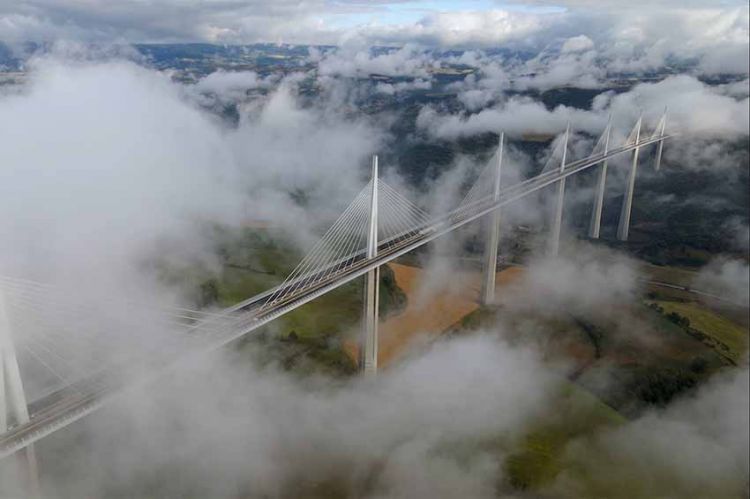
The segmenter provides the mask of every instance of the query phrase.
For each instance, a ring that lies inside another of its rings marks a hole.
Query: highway
[[[664,282],[646,279],[642,279],[645,283],[656,286],[669,288],[683,291],[730,304],[738,307],[747,308],[749,306],[745,303],[740,303],[728,298],[705,291],[700,290],[687,286]]]

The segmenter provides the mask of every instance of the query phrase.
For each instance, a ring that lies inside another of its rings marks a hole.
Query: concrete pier
[[[627,241],[629,233],[629,228],[631,216],[633,196],[639,156],[639,149],[637,146],[633,152],[633,157],[625,193],[623,200],[617,234],[618,241]],[[635,127],[635,144],[640,140],[640,133],[642,120],[640,117]]]
[[[19,425],[30,421],[27,402],[23,386],[12,335],[12,331],[4,294],[0,289],[0,434],[5,433],[11,425]],[[32,443],[16,453],[21,471],[26,496],[35,499],[40,497],[37,463],[33,444]]]
[[[379,298],[379,266],[366,273],[362,338],[360,346],[360,369],[366,375],[376,374],[377,370],[378,346]],[[378,157],[373,155],[372,164],[372,179],[370,207],[370,213],[367,242],[367,258],[371,259],[377,257],[378,243]]]
[[[485,245],[484,260],[484,268],[481,293],[481,302],[486,305],[494,302],[495,294],[495,281],[498,251],[501,213],[501,209],[497,209],[487,216],[487,237]],[[500,191],[504,141],[504,133],[501,133],[497,154],[493,188],[493,200],[497,202],[500,198]]]
[[[557,256],[559,249],[564,202],[565,183],[566,179],[563,178],[558,181],[558,187],[555,210],[552,222],[548,253],[551,256]],[[564,172],[567,156],[567,146],[569,138],[570,127],[568,124],[563,141],[562,159],[561,161],[560,172]]]
[[[599,238],[600,232],[601,217],[602,213],[608,163],[606,158],[599,168],[599,172],[595,194],[591,218],[589,228],[589,237],[593,239]],[[611,131],[611,124],[608,124],[605,134],[603,154],[607,155]]]

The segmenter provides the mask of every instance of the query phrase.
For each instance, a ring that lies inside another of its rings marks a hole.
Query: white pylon
[[[589,229],[589,237],[593,239],[599,238],[600,232],[601,217],[602,213],[608,163],[606,158],[599,168],[599,172],[593,207]],[[608,147],[611,133],[611,118],[606,128],[603,154],[606,155],[608,151]]]
[[[486,305],[491,304],[494,300],[498,247],[499,241],[500,209],[498,208],[487,217],[488,231],[484,255],[484,273],[482,283],[481,298],[481,302]],[[493,201],[497,202],[500,198],[500,192],[501,178],[504,144],[504,133],[501,133],[498,146],[493,191]]]
[[[360,350],[360,369],[366,376],[377,373],[378,348],[379,295],[379,266],[366,273],[363,326]],[[366,258],[371,259],[377,257],[378,243],[378,158],[376,154],[372,159],[372,170],[370,212],[368,228],[367,247]]]
[[[559,249],[564,200],[565,184],[565,179],[564,177],[558,181],[558,188],[555,211],[552,225],[549,243],[549,254],[552,256],[557,256]],[[562,158],[560,168],[561,173],[564,171],[567,157],[567,146],[569,138],[570,124],[568,123],[565,133],[563,143]]]
[[[633,195],[638,163],[639,147],[635,147],[633,154],[633,158],[630,170],[625,194],[623,199],[617,233],[617,238],[621,241],[627,241],[629,233],[629,228],[631,216]],[[640,116],[635,126],[635,143],[637,144],[640,139],[640,134],[642,119]]]
[[[27,423],[30,419],[26,400],[12,336],[11,322],[6,305],[5,295],[0,288],[0,434],[5,433],[11,425],[17,425]],[[30,497],[39,497],[39,488],[37,464],[33,445],[29,445],[17,453],[17,457],[25,475],[26,494]]]
[[[663,150],[664,140],[660,140],[657,146],[656,158],[655,163],[655,170],[659,172],[661,163]],[[659,137],[663,138],[665,134],[666,121],[667,117],[667,108],[665,108],[664,112],[657,127],[659,131]]]

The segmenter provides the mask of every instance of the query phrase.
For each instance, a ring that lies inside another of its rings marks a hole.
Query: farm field
[[[695,330],[713,340],[712,344],[718,353],[730,359],[736,364],[746,355],[748,348],[748,330],[698,303],[694,302],[659,301],[649,302],[658,306],[664,315],[675,314],[690,321],[688,327]]]
[[[697,275],[696,271],[689,269],[671,266],[662,266],[650,264],[642,264],[642,271],[653,280],[673,284],[684,286],[690,286]]]
[[[611,427],[620,425],[627,421],[620,413],[605,404],[594,395],[568,380],[562,382],[554,401],[555,415],[551,414],[533,426],[522,439],[515,450],[506,458],[504,465],[510,484],[514,489],[527,490],[537,490],[542,489],[556,478],[565,465],[565,449],[572,440],[589,435],[604,427]]]
[[[379,327],[379,339],[378,362],[381,367],[395,362],[414,345],[434,339],[461,322],[466,316],[479,309],[480,276],[476,271],[452,271],[450,282],[442,279],[437,282],[431,282],[429,270],[399,263],[391,263],[395,284],[406,296],[406,307],[390,315],[384,315],[381,311],[381,321]],[[496,292],[502,293],[503,288],[520,276],[523,269],[516,267],[510,267],[497,273]],[[346,343],[346,350],[355,360],[357,352],[357,337],[352,337]]]

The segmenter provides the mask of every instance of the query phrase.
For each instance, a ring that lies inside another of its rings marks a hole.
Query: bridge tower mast
[[[549,254],[552,256],[557,256],[559,249],[559,245],[563,213],[565,184],[566,178],[563,178],[558,181],[558,191],[556,201],[556,205],[551,234],[549,242]],[[564,171],[567,157],[567,147],[570,131],[570,124],[567,124],[563,142],[562,157],[560,168],[561,173]]]
[[[377,373],[378,347],[379,297],[379,281],[380,275],[379,266],[366,273],[363,326],[360,348],[360,369],[366,376]],[[370,211],[368,230],[366,258],[371,259],[377,257],[378,245],[378,155],[373,155],[372,162]]]
[[[482,282],[481,297],[481,302],[485,305],[491,304],[494,300],[499,236],[501,212],[499,208],[493,211],[487,218],[488,230],[484,255],[484,274]],[[504,148],[504,133],[500,134],[496,163],[493,191],[493,202],[499,201],[500,197],[501,174]]]
[[[0,434],[7,432],[11,421],[17,425],[26,423],[30,420],[27,402],[24,391],[12,336],[10,317],[9,317],[4,293],[0,289]],[[40,497],[37,466],[33,443],[17,453],[21,467],[25,472],[26,487],[29,497]]]
[[[601,217],[602,213],[608,163],[606,158],[600,166],[594,205],[592,212],[589,229],[589,237],[593,239],[598,239],[600,235],[600,231]],[[608,154],[608,149],[611,132],[611,118],[606,129],[603,150],[604,155]]]
[[[664,140],[658,142],[657,148],[655,166],[655,170],[659,172],[660,168],[663,150]],[[660,120],[658,127],[659,133],[659,137],[663,138],[665,134],[666,121],[667,115],[667,109],[665,108],[664,112]]]
[[[629,232],[629,228],[631,216],[632,204],[636,175],[638,163],[639,147],[635,147],[633,154],[633,158],[625,194],[622,205],[617,234],[617,238],[621,241],[627,241]],[[635,126],[635,143],[638,143],[640,139],[640,134],[642,119],[640,116]]]

